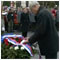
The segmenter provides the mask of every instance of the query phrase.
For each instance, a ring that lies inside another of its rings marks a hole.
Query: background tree
[[[3,6],[10,6],[10,1],[4,1],[3,4]]]

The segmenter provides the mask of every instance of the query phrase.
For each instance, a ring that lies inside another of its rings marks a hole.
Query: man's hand
[[[28,42],[29,38],[30,37],[26,37],[25,40],[24,44],[25,43],[28,43],[29,41]]]
[[[28,40],[29,38],[30,37],[25,37],[25,40]]]

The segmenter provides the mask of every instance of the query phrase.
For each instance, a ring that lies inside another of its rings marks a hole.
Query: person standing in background
[[[27,37],[27,33],[29,25],[29,16],[28,11],[26,7],[25,6],[22,10],[21,18],[21,22],[20,22],[22,26],[21,29],[22,27],[22,35],[25,37]]]
[[[56,16],[55,23],[57,31],[59,31],[59,7],[58,10],[56,12]]]
[[[4,16],[4,19],[5,31],[8,32],[8,24],[7,15],[8,13],[6,8],[5,13],[6,14],[2,16]]]
[[[22,12],[20,7],[19,6],[17,10],[17,14],[18,26],[18,31],[20,31],[20,27],[21,15]]]
[[[54,18],[55,21],[56,18],[56,14],[57,10],[57,6],[56,4],[52,10],[51,8],[51,12]]]
[[[17,14],[17,11],[15,9],[14,14],[14,30],[18,30],[19,29],[18,26]]]
[[[13,10],[10,8],[7,16],[8,22],[8,32],[13,32],[13,28],[14,16]]]

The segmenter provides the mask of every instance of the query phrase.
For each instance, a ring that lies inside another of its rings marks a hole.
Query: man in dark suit
[[[38,2],[31,2],[30,7],[31,11],[36,15],[35,18],[37,22],[37,28],[33,36],[32,36],[24,42],[27,43],[29,42],[32,46],[33,43],[38,42],[39,47],[40,49],[41,55],[45,55],[46,59],[57,59],[57,53],[59,50],[59,39],[56,28],[55,27],[54,20],[52,14],[45,8],[40,6]]]

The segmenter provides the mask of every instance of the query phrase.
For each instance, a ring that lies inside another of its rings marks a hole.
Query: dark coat
[[[56,11],[55,23],[55,24],[58,23],[59,23],[59,10]]]
[[[59,49],[59,39],[56,28],[55,27],[54,20],[52,14],[46,9],[42,7],[40,7],[38,12],[36,16],[37,22],[37,27],[36,31],[33,36],[30,37],[29,42],[31,44],[36,43],[34,42],[38,42],[38,43],[40,50],[41,54],[44,55],[51,53],[54,53],[58,51]]]
[[[19,11],[17,13],[17,17],[18,23],[20,23],[21,17],[21,13],[23,12]]]
[[[14,13],[12,12],[8,12],[7,18],[9,22],[10,20],[14,21]]]
[[[22,32],[24,32],[28,31],[29,23],[29,14],[27,13],[21,13],[21,21],[20,22],[22,25],[21,30],[22,28]]]

